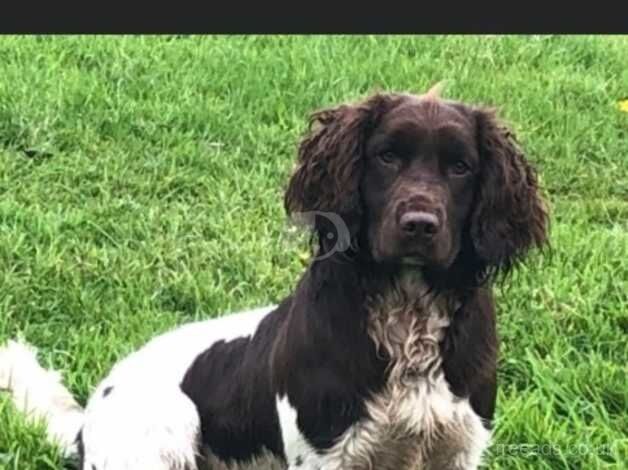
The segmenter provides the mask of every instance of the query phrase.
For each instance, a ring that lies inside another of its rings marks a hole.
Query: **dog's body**
[[[497,125],[490,112],[444,101],[434,96],[378,95],[356,106],[344,106],[315,115],[322,127],[301,142],[299,163],[285,195],[288,213],[315,211],[313,230],[319,242],[315,258],[292,293],[278,305],[189,325],[157,338],[117,365],[96,389],[83,414],[63,390],[63,400],[42,400],[35,412],[48,417],[55,403],[61,403],[77,421],[78,446],[83,470],[152,469],[272,469],[338,470],[474,469],[488,443],[495,405],[497,341],[494,308],[488,280],[497,272],[507,272],[529,248],[545,241],[546,215],[536,187],[536,177],[508,133]],[[10,359],[10,349],[0,361],[0,377],[9,364],[24,398],[33,380],[29,375],[46,373],[33,364],[34,356]],[[347,226],[338,227],[323,213],[337,213]],[[57,434],[67,445],[71,436],[70,426]],[[339,242],[346,249],[335,252]],[[62,417],[63,409],[51,414]]]
[[[159,336],[114,366],[108,376],[96,387],[81,418],[74,420],[61,437],[69,450],[75,435],[82,460],[81,469],[190,469],[197,468],[226,469],[354,469],[373,468],[387,470],[410,468],[475,468],[488,441],[494,398],[491,383],[488,394],[464,398],[456,397],[443,372],[440,346],[450,322],[444,306],[428,297],[405,297],[399,293],[410,287],[412,292],[423,292],[412,280],[372,304],[364,332],[375,342],[386,345],[397,358],[397,367],[377,393],[338,397],[337,403],[327,395],[335,387],[352,388],[353,378],[336,376],[327,383],[315,376],[314,370],[304,370],[305,387],[322,395],[320,402],[310,401],[302,411],[271,386],[256,382],[271,375],[269,340],[289,324],[304,321],[291,316],[291,298],[282,304],[190,324]],[[32,383],[34,375],[44,373],[22,360],[12,362],[22,368],[14,372],[13,380]],[[79,413],[77,403],[51,396],[49,402],[61,404],[58,415]],[[319,420],[327,429],[319,443],[315,441]],[[308,415],[312,421],[298,425],[298,415]],[[421,348],[423,354],[415,354],[407,348]],[[345,338],[349,348],[355,339]],[[375,356],[374,348],[363,353]],[[327,351],[321,343],[320,356]]]

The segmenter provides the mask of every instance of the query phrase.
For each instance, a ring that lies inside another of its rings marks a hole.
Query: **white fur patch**
[[[32,421],[44,421],[47,425],[47,433],[50,439],[55,442],[69,455],[75,452],[74,440],[83,422],[83,412],[71,394],[64,386],[58,372],[44,369],[37,360],[36,350],[30,345],[10,340],[7,345],[0,349],[0,390],[9,392],[16,408]]]
[[[297,411],[289,403],[287,396],[277,399],[277,409],[279,418],[284,449],[290,469],[295,468],[302,470],[314,470],[320,468],[320,458],[306,440],[298,428],[297,421]]]
[[[174,384],[156,389],[148,390],[137,388],[135,384],[117,384],[105,398],[94,403],[86,410],[85,423],[82,433],[85,455],[84,470],[191,470],[196,468],[197,440],[200,429],[200,420],[195,407],[191,400]]]

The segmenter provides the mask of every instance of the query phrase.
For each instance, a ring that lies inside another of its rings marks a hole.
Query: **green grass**
[[[66,382],[82,401],[114,362],[156,334],[175,325],[237,309],[277,301],[292,288],[303,267],[298,255],[303,247],[286,237],[282,194],[309,111],[359,97],[377,89],[422,92],[438,80],[448,79],[448,97],[498,106],[537,166],[552,206],[552,255],[534,257],[498,293],[502,354],[499,367],[498,421],[488,467],[498,469],[580,469],[621,468],[628,459],[628,389],[626,376],[628,316],[628,114],[619,111],[617,101],[628,96],[628,37],[106,37],[0,37],[0,343],[19,334],[39,347],[44,364],[60,369]],[[44,442],[42,428],[27,425],[5,401],[0,401],[0,469],[61,469],[58,450]]]

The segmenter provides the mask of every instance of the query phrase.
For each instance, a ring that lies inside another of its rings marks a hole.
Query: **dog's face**
[[[408,97],[384,113],[366,141],[364,171],[360,186],[364,209],[365,228],[372,256],[377,261],[395,264],[409,264],[447,269],[456,257],[460,248],[463,228],[471,210],[479,167],[478,143],[473,121],[462,110],[439,100]]]
[[[299,148],[299,162],[286,191],[285,202],[288,213],[315,211],[331,212],[341,217],[348,227],[355,246],[375,262],[396,266],[412,265],[441,272],[454,267],[470,279],[501,271],[506,272],[533,246],[541,246],[546,241],[547,215],[537,185],[536,173],[519,148],[511,131],[501,124],[490,110],[441,99],[432,92],[422,96],[399,94],[378,94],[360,103],[324,110],[314,114],[313,122],[320,125],[304,138]],[[325,233],[330,230],[329,221],[320,218],[316,225],[322,251],[331,249]]]

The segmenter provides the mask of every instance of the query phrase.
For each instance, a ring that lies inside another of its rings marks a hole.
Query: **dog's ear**
[[[477,126],[477,136],[481,161],[481,168],[475,209],[471,221],[470,233],[475,252],[488,273],[500,271],[506,273],[533,247],[542,247],[547,240],[548,216],[545,204],[540,193],[536,172],[522,152],[512,131],[499,121],[493,109],[474,109]]]
[[[389,99],[388,95],[378,94],[360,103],[321,110],[312,114],[308,132],[299,145],[297,166],[289,181],[284,200],[285,207],[288,214],[316,212],[330,212],[341,216],[353,234],[358,228],[361,212],[359,188],[363,167],[363,157],[365,141],[379,118],[383,113]]]

